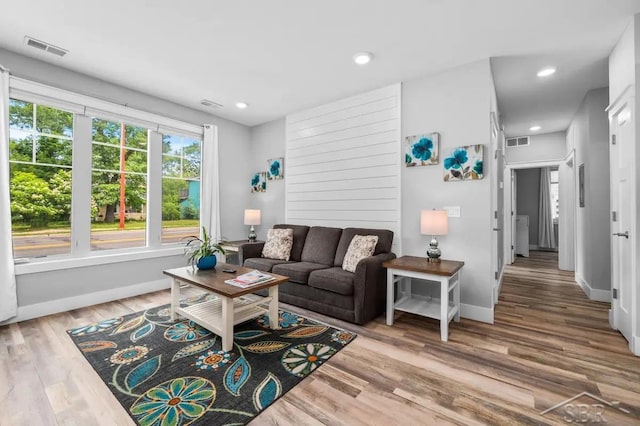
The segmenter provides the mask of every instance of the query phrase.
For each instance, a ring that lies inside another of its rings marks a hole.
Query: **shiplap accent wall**
[[[401,85],[397,84],[290,115],[286,118],[286,157],[285,162],[286,202],[285,213],[286,223],[340,227],[358,227],[388,229],[394,232],[394,253],[400,253],[401,231],[400,227],[401,209]]]

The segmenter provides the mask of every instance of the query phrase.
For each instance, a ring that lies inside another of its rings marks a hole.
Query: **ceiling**
[[[605,59],[634,13],[640,12],[639,0],[353,0],[238,0],[193,0],[186,2],[155,0],[93,2],[74,0],[12,2],[0,15],[0,47],[246,124],[255,125],[319,104],[389,84],[439,72],[455,66],[495,56],[496,85],[507,130],[518,133],[534,119],[545,131],[565,128],[587,89],[607,84]],[[25,46],[25,34],[71,51],[63,59]],[[544,84],[534,79],[537,68],[548,63],[558,66],[558,74]],[[351,59],[355,51],[373,51],[375,60],[365,68],[354,64]],[[203,97],[225,105],[215,110],[199,105]],[[250,107],[240,111],[233,105],[238,101],[246,101]]]

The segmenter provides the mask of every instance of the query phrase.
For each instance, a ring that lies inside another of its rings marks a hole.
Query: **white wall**
[[[489,154],[491,81],[489,59],[451,69],[441,74],[404,82],[402,93],[402,137],[428,132],[440,132],[440,153],[449,148],[474,144],[485,144],[485,178],[479,181],[443,182],[443,157],[438,165],[409,168],[404,168],[402,174],[403,201],[402,206],[403,254],[424,256],[428,245],[429,237],[420,234],[419,225],[420,210],[450,206],[461,206],[461,217],[449,219],[449,235],[438,238],[444,258],[465,261],[462,273],[461,299],[463,317],[466,309],[480,314],[475,317],[493,321],[493,272],[491,254],[492,220],[490,182],[489,174],[497,172],[487,167]]]
[[[576,194],[576,280],[583,286],[598,290],[609,291],[611,287],[610,272],[609,176],[608,121],[605,110],[608,104],[608,88],[589,91],[582,102],[571,124],[569,133],[572,139],[567,145],[573,144],[575,148],[574,170],[577,175],[580,164],[584,164],[585,172],[585,207],[579,207],[579,198]]]
[[[506,147],[505,160],[507,164],[526,163],[541,161],[556,161],[564,159],[567,153],[566,146],[566,135],[564,131],[558,132],[539,134],[530,136],[530,145],[511,147]]]
[[[282,118],[251,128],[250,153],[250,160],[251,168],[250,173],[245,180],[245,191],[249,192],[249,181],[254,172],[266,171],[267,161],[272,158],[284,157],[286,148],[285,125],[285,119]],[[249,194],[249,202],[247,208],[261,209],[261,225],[256,227],[258,238],[264,240],[268,229],[272,228],[276,224],[285,222],[285,180],[272,180],[267,182],[267,192]],[[287,179],[287,163],[285,160],[285,170],[284,179]]]
[[[233,239],[246,237],[246,230],[243,224],[242,212],[249,202],[249,165],[244,160],[249,154],[250,132],[248,127],[158,98],[132,90],[5,50],[0,48],[0,64],[10,69],[13,75],[83,94],[88,95],[195,124],[214,124],[218,126],[220,157],[220,175],[221,231],[223,235]],[[49,272],[17,276],[19,312],[29,309],[29,305],[38,304],[99,292],[106,292],[132,285],[162,279],[162,269],[185,264],[183,256],[179,255],[138,262],[125,262],[102,266],[78,268],[65,272]],[[81,299],[87,301],[90,297]]]
[[[285,215],[288,223],[314,226],[355,227],[391,230],[394,234],[393,251],[400,252],[400,161],[400,84],[395,84],[292,114],[287,116],[286,193]]]

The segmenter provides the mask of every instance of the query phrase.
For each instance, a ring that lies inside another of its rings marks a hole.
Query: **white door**
[[[515,170],[511,170],[511,263],[515,262],[516,233],[517,227],[516,219],[517,207],[517,175]]]
[[[611,224],[612,238],[611,242],[612,264],[612,287],[614,300],[612,304],[613,314],[613,326],[619,330],[628,341],[632,341],[632,308],[634,296],[633,292],[632,249],[635,237],[632,233],[632,222],[635,217],[635,188],[632,179],[632,170],[634,127],[632,106],[629,102],[614,110],[611,117],[611,132],[616,141],[610,145],[611,179],[611,199],[612,219]]]

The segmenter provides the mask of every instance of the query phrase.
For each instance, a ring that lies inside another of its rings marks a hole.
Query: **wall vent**
[[[513,147],[524,146],[529,145],[529,137],[527,136],[523,136],[521,137],[507,138],[506,143],[507,147]]]
[[[200,102],[203,106],[215,108],[222,108],[223,106],[222,104],[206,99],[202,99]]]
[[[26,35],[25,40],[26,45],[55,55],[61,57],[65,56],[69,51],[60,47],[38,40]]]

